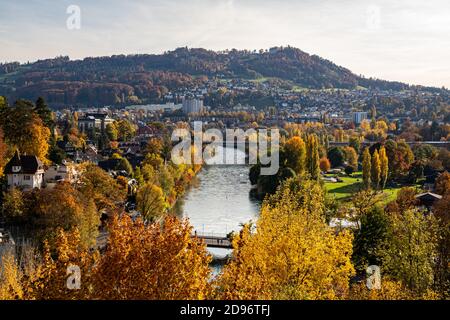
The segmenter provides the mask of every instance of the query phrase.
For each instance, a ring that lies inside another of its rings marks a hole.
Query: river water
[[[190,223],[198,233],[204,233],[220,235],[225,235],[232,231],[238,231],[242,228],[242,224],[252,221],[256,221],[259,213],[260,201],[250,195],[251,185],[248,178],[249,169],[249,165],[205,165],[198,174],[194,182],[182,200],[180,210],[183,216],[189,218]],[[235,152],[234,158],[241,164],[246,155],[242,151],[224,148],[227,158]],[[219,257],[228,254],[231,250],[221,249],[208,249],[214,256]]]

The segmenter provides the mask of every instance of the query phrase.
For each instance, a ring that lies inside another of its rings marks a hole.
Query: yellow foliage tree
[[[138,209],[141,213],[145,219],[150,220],[159,217],[164,214],[168,206],[163,193],[162,189],[158,186],[151,183],[147,183],[139,188],[136,199]]]
[[[34,155],[38,157],[42,161],[46,163],[49,161],[46,158],[48,152],[49,146],[48,142],[50,137],[50,129],[43,124],[41,119],[36,116],[35,117],[32,122],[28,130],[29,131],[29,135],[28,139],[23,140],[22,144],[17,146],[22,154]]]
[[[389,166],[388,159],[385,147],[382,146],[379,151],[380,165],[380,170],[381,168],[380,174],[381,186],[384,190],[387,181],[389,169]]]
[[[371,156],[368,148],[365,148],[364,153],[363,151],[362,170],[363,180],[364,186],[366,189],[370,188],[371,180]]]
[[[306,148],[305,141],[304,143],[303,139],[297,136],[294,136],[285,143],[284,148],[286,155],[286,166],[294,170],[297,174],[301,174],[305,170]]]
[[[47,241],[44,242],[44,251],[42,261],[38,266],[34,273],[25,277],[24,282],[25,294],[24,299],[50,300],[71,299],[85,299],[92,296],[92,288],[90,284],[90,271],[98,258],[98,251],[93,252],[82,244],[80,234],[76,228],[70,232],[65,232],[61,229],[58,229],[55,245],[51,247]],[[79,289],[73,289],[67,284],[70,279],[70,270],[75,267],[80,269],[80,285]]]
[[[381,167],[380,158],[377,150],[375,150],[372,156],[371,163],[371,180],[376,191],[379,188],[380,184],[381,176]]]
[[[254,232],[248,224],[233,241],[234,250],[233,259],[224,269],[216,284],[216,297],[223,299],[335,299],[344,297],[348,289],[349,278],[354,274],[354,268],[350,261],[352,250],[352,235],[346,231],[338,234],[324,222],[324,192],[318,183],[311,181],[304,181],[300,186],[288,180],[275,195],[263,204],[260,217]]]
[[[15,256],[12,251],[6,251],[0,258],[0,300],[14,300],[23,298],[23,293],[22,279],[23,275]]]

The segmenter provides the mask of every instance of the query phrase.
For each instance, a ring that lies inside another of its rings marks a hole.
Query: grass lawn
[[[337,200],[342,201],[346,201],[350,200],[353,194],[359,191],[363,188],[362,177],[362,172],[355,172],[351,177],[345,176],[338,177],[344,181],[335,183],[331,182],[325,182],[325,186],[329,194],[333,195]],[[387,196],[384,202],[389,202],[395,199],[399,190],[402,188],[398,187],[396,188],[388,188],[384,189],[384,192]],[[325,175],[328,177],[332,177],[335,175]]]

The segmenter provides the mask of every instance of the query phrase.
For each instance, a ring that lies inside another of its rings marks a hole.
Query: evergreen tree
[[[54,122],[52,112],[45,102],[45,100],[41,97],[39,97],[36,102],[34,109],[34,111],[38,114],[45,126],[47,126],[52,132],[54,127]]]
[[[368,212],[360,217],[360,228],[354,232],[355,234],[352,259],[357,270],[364,271],[370,265],[381,265],[382,261],[381,252],[382,254],[382,246],[386,244],[389,222],[387,217],[382,208],[374,205]]]

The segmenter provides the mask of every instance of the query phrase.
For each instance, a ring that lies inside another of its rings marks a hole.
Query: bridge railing
[[[192,234],[192,236],[196,236],[200,238],[227,238],[227,236],[225,233],[209,232],[200,232],[194,231]]]

